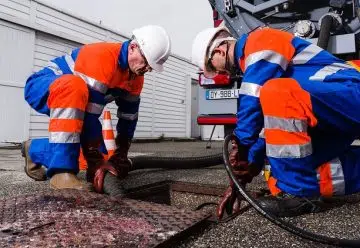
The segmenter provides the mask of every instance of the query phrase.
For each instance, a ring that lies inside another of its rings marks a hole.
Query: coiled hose
[[[234,183],[236,188],[239,192],[244,198],[257,212],[270,221],[285,230],[293,234],[306,239],[317,242],[330,245],[350,247],[360,247],[360,240],[353,240],[333,238],[321,235],[304,230],[297,227],[275,216],[271,213],[266,212],[257,202],[245,189],[238,181],[235,176],[232,170],[229,159],[229,149],[228,151],[229,143],[234,139],[238,139],[232,134],[225,137],[223,148],[223,154],[224,164],[228,174],[230,178]]]

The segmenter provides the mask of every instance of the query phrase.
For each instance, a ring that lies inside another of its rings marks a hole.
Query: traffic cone
[[[116,146],[113,128],[112,129],[111,115],[110,111],[106,110],[105,112],[104,110],[104,115],[102,129],[103,137],[106,149],[107,149],[108,153],[107,157],[110,158],[111,154],[112,156],[116,148]]]
[[[113,154],[116,147],[115,139],[111,121],[111,115],[110,111],[106,110],[105,112],[104,110],[104,115],[102,128],[102,132],[104,141],[108,154],[102,154],[104,155],[104,159],[107,159]],[[83,155],[82,149],[80,149],[79,162],[79,169],[82,170],[86,170],[87,168],[87,163]]]

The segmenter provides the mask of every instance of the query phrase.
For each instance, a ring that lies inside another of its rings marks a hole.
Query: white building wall
[[[33,53],[34,33],[32,30],[14,25],[0,20],[0,124],[0,142],[19,142],[28,137],[29,121],[29,108],[23,99],[23,89],[26,77],[31,73],[31,68]],[[15,51],[24,56],[19,60],[18,56],[13,56]]]
[[[14,134],[8,133],[6,137],[0,135],[0,143],[6,141],[17,141],[32,137],[47,137],[47,131],[48,117],[29,110],[23,98],[23,89],[27,76],[45,66],[50,59],[63,54],[83,44],[100,41],[109,41],[116,42],[123,41],[129,38],[113,30],[95,24],[89,21],[73,16],[42,3],[38,0],[0,0],[0,21],[11,26],[11,33],[17,37],[27,30],[31,39],[26,40],[26,53],[15,46],[9,46],[0,56],[6,60],[11,61],[10,67],[15,68],[20,65],[27,69],[14,80],[6,84],[0,73],[0,80],[1,93],[17,101],[11,105],[0,105],[0,118],[8,118],[11,114],[5,111],[7,106],[22,107],[22,119],[17,117],[11,119],[9,128],[14,129]],[[172,55],[166,63],[164,73],[158,73],[152,72],[145,76],[145,83],[141,98],[139,120],[135,136],[137,138],[178,137],[190,137],[190,123],[189,98],[191,86],[190,81],[191,77],[195,77],[196,67],[184,59]],[[113,103],[108,105],[107,109],[111,111],[114,129],[117,122],[116,112],[117,107]],[[22,135],[14,135],[20,127],[24,131]],[[15,129],[12,122],[17,122],[19,126]],[[3,32],[0,32],[0,39],[4,39]]]
[[[24,19],[28,19],[30,18],[31,6],[31,1],[25,0],[1,0],[0,3],[0,11],[2,15],[13,17],[18,17]]]

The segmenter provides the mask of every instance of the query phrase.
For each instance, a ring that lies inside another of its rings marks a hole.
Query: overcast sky
[[[168,32],[172,41],[172,52],[186,58],[190,58],[191,54],[191,47],[192,41],[196,34],[203,29],[213,25],[211,8],[207,0],[42,0],[62,9],[67,10],[75,14],[86,18],[98,23],[101,21],[102,25],[108,26],[126,35],[131,36],[131,30],[135,28],[148,24],[155,24],[163,26]]]

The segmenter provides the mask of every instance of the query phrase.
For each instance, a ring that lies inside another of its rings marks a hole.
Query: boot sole
[[[25,147],[26,147],[25,143],[27,142],[23,142],[21,146],[21,149],[22,157],[24,157],[25,161],[24,171],[26,175],[36,181],[46,181],[46,177],[41,179],[38,178],[33,176],[29,173],[27,169],[28,163],[26,155],[28,152]]]

